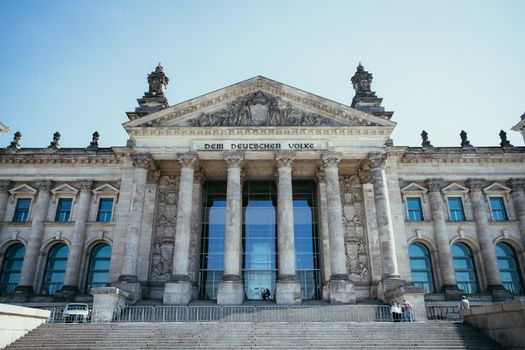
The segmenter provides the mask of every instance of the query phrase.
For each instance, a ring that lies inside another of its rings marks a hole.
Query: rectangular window
[[[101,198],[99,202],[99,206],[97,216],[97,221],[100,222],[107,222],[111,221],[112,212],[113,206],[113,199],[111,198]]]
[[[508,219],[505,208],[504,201],[502,197],[490,197],[490,204],[492,212],[492,217],[494,221],[507,221]]]
[[[72,199],[70,198],[62,198],[60,199],[59,199],[56,213],[55,217],[55,221],[58,222],[65,222],[69,221],[72,204]]]
[[[423,221],[422,207],[420,198],[407,198],[408,216],[408,220],[411,221]]]
[[[459,197],[449,197],[448,200],[449,209],[450,213],[450,220],[453,221],[464,221],[465,217],[461,198]]]
[[[31,203],[31,199],[29,198],[21,198],[17,200],[17,202],[13,219],[14,222],[25,222],[28,220],[29,214],[29,210]]]

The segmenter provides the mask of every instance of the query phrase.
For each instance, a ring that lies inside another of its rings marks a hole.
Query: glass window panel
[[[517,260],[516,260],[513,248],[509,244],[502,242],[496,244],[496,248],[498,264],[500,270],[500,274],[503,284],[504,288],[516,294],[520,293],[523,289],[523,281],[518,267],[519,267]]]
[[[10,246],[6,251],[2,268],[0,271],[0,294],[7,294],[13,292],[16,287],[18,283],[23,263],[23,258],[25,251],[25,245],[17,243]]]
[[[110,264],[111,252],[111,245],[104,243],[100,243],[92,248],[90,255],[89,267],[85,289],[85,292],[88,293],[92,288],[101,287],[106,285],[108,281]]]
[[[453,221],[461,221],[465,220],[464,212],[461,198],[459,197],[449,197],[448,200],[449,207],[450,213],[450,220]]]
[[[453,258],[453,264],[455,271],[456,279],[458,283],[458,287],[468,294],[476,293],[477,289],[477,280],[471,253],[469,248],[465,244],[461,243],[457,243],[452,246]]]
[[[62,243],[59,243],[52,247],[49,252],[43,281],[42,292],[49,294],[54,294],[60,290],[62,286],[64,278],[67,261],[68,250],[68,246]]]
[[[99,206],[97,216],[97,221],[102,222],[107,222],[111,221],[112,212],[113,204],[113,198],[100,198],[99,202]]]
[[[19,198],[17,201],[16,207],[15,208],[15,212],[13,217],[13,221],[18,222],[24,222],[28,220],[29,214],[29,210],[31,202],[31,199],[27,198]]]
[[[429,251],[423,244],[419,243],[414,243],[409,246],[409,255],[411,271],[411,275],[413,282],[424,287],[428,293],[434,293],[434,286],[432,274],[432,267],[430,259]]]

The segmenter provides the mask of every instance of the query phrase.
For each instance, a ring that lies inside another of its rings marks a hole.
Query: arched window
[[[411,273],[413,283],[419,286],[424,287],[427,293],[434,293],[434,286],[432,274],[432,269],[430,257],[428,249],[424,245],[420,243],[414,243],[409,246],[409,253]]]
[[[457,243],[452,246],[453,260],[453,264],[455,271],[456,280],[459,288],[467,294],[474,294],[478,292],[478,287],[474,265],[471,251],[468,246],[462,243]]]
[[[499,242],[501,243],[496,244],[496,252],[498,264],[503,285],[506,289],[515,294],[519,294],[523,292],[523,286],[520,274],[519,272],[517,260],[516,260],[514,251],[511,246],[505,243]]]
[[[17,243],[10,246],[7,250],[5,254],[4,260],[0,274],[0,294],[6,294],[10,293],[14,291],[18,283],[22,267],[25,251],[25,247],[22,243]]]
[[[44,278],[42,288],[42,294],[55,294],[62,288],[64,280],[68,254],[68,246],[63,243],[59,243],[52,247],[48,254],[48,256]]]
[[[102,287],[106,286],[107,282],[108,282],[111,254],[112,251],[111,246],[105,243],[100,243],[93,247],[90,254],[89,264],[88,268],[87,281],[85,291],[87,294],[93,288]]]

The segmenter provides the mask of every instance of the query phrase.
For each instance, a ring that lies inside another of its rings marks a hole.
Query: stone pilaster
[[[122,270],[117,282],[115,285],[131,293],[132,303],[138,301],[142,296],[141,286],[137,276],[138,257],[142,223],[144,210],[144,202],[148,172],[149,169],[153,164],[151,156],[144,154],[136,154],[132,156],[134,168],[133,187],[131,205],[129,216],[129,220],[126,232],[126,241],[124,251]]]
[[[484,185],[484,179],[478,179],[472,178],[467,180],[466,184],[470,191],[470,199],[473,209],[481,252],[482,260],[488,286],[487,287],[496,301],[504,300],[512,297],[503,287],[499,271],[499,267],[493,242],[490,231],[489,220],[489,208],[482,190]]]
[[[192,285],[192,299],[199,299],[199,293],[198,284],[199,278],[200,256],[202,231],[203,199],[204,181],[205,180],[203,169],[194,171],[193,199],[192,204],[191,238],[190,241],[190,257],[189,274]]]
[[[368,159],[368,165],[370,169],[373,180],[374,197],[376,208],[376,212],[380,245],[381,249],[383,277],[383,279],[399,278],[399,274],[398,270],[394,240],[394,235],[388,191],[385,172],[386,162],[388,155],[387,153],[370,153]]]
[[[328,222],[328,211],[326,191],[326,181],[324,173],[321,169],[316,170],[317,190],[317,204],[319,215],[319,232],[320,244],[321,260],[320,269],[321,267],[323,285],[322,296],[322,300],[329,300],[330,296],[329,289],[329,282],[331,274],[330,253],[329,233]]]
[[[296,263],[294,239],[293,195],[292,184],[292,163],[294,159],[294,153],[284,151],[276,154],[275,159],[278,179],[277,184],[278,205],[277,216],[277,221],[279,268],[276,289],[276,304],[301,304],[301,296],[300,285],[296,273]]]
[[[172,279],[165,284],[164,296],[163,300],[164,304],[180,304],[185,305],[190,302],[192,294],[192,287],[189,275],[189,263],[191,223],[191,212],[192,208],[191,203],[193,191],[193,182],[195,168],[198,166],[197,156],[193,153],[186,153],[178,155],[177,159],[181,166],[181,170],[178,201],[177,212],[177,220],[172,273]]]
[[[338,168],[341,158],[340,154],[332,152],[327,152],[322,155],[322,159],[326,182],[326,188],[328,212],[328,221],[330,248],[331,272],[329,285],[330,291],[330,303],[356,303],[356,298],[352,283],[349,281],[346,266],[346,261],[344,239],[343,214],[339,182],[339,170]]]
[[[0,223],[5,220],[6,210],[7,205],[9,196],[8,189],[10,184],[10,180],[0,180]]]
[[[64,281],[64,285],[61,292],[65,298],[69,299],[74,294],[79,291],[79,283],[80,267],[86,234],[86,230],[91,198],[92,180],[88,180],[80,183],[80,191],[78,203],[76,206],[76,216],[73,234],[71,241],[71,246],[68,258],[67,263]]]
[[[441,185],[442,179],[428,179],[426,184],[429,191],[429,195],[434,231],[434,235],[438,256],[439,273],[441,278],[442,290],[445,294],[446,300],[458,300],[461,293],[458,288],[454,270],[446,220],[448,214],[441,193]]]
[[[32,293],[34,287],[36,268],[35,268],[38,264],[38,258],[44,231],[44,223],[48,210],[50,195],[50,189],[52,185],[51,181],[48,180],[38,183],[38,195],[33,210],[31,227],[19,281],[16,291],[24,293]]]
[[[244,299],[244,289],[242,284],[241,273],[242,239],[242,232],[241,227],[242,223],[241,208],[242,210],[241,177],[244,155],[239,152],[229,152],[224,154],[224,159],[227,165],[227,202],[225,227],[224,272],[221,282],[219,283],[217,301],[218,305],[238,304],[242,304]]]
[[[519,227],[522,241],[525,246],[525,178],[517,178],[509,180],[509,184],[512,189],[511,195],[512,197],[517,218],[519,221]]]

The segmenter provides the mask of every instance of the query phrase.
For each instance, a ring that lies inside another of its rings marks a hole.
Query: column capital
[[[131,154],[131,156],[132,162],[134,167],[144,168],[145,169],[149,169],[153,164],[153,160],[150,154],[144,153],[133,153],[135,154]]]
[[[319,183],[325,183],[326,181],[326,175],[325,177],[324,169],[320,168],[317,168],[315,172],[315,178],[318,184]]]
[[[237,168],[242,169],[244,165],[244,153],[242,152],[236,151],[232,151],[230,152],[224,152],[224,160],[227,165],[228,168]]]
[[[485,184],[484,181],[486,180],[482,178],[470,178],[466,180],[466,185],[470,190],[475,191],[481,191],[483,188]]]
[[[295,158],[295,152],[293,151],[281,151],[275,153],[275,160],[276,166],[278,169],[282,167],[291,167],[293,162]]]
[[[180,163],[181,167],[189,167],[194,169],[198,167],[198,163],[197,154],[195,153],[190,152],[188,153],[182,153],[177,155],[177,161]]]
[[[322,153],[322,161],[323,165],[325,168],[334,167],[338,167],[342,157],[342,153],[338,152],[331,151],[327,151]]]
[[[383,168],[385,168],[387,159],[389,155],[388,152],[369,152],[367,160],[368,160],[368,164],[370,169]]]
[[[440,192],[442,187],[443,179],[441,178],[430,178],[425,181],[426,186],[429,190],[431,192]]]
[[[83,192],[90,192],[92,188],[93,184],[93,180],[83,180],[79,182],[80,191]]]
[[[371,183],[373,183],[373,178],[369,167],[367,165],[366,167],[362,167],[358,169],[358,176],[360,179],[362,184]]]
[[[53,184],[54,183],[50,180],[45,180],[41,181],[35,183],[36,186],[40,192],[47,191],[49,191],[51,188]]]
[[[11,181],[9,180],[0,180],[0,192],[6,192],[10,185]]]
[[[194,175],[194,184],[196,183],[200,183],[202,184],[204,182],[205,176],[204,172],[202,168],[199,168],[195,170]]]
[[[150,169],[148,172],[146,182],[150,184],[157,184],[159,181],[161,175],[161,171],[157,169]]]
[[[512,188],[513,191],[524,191],[525,189],[525,178],[513,178],[507,181],[508,185]]]

